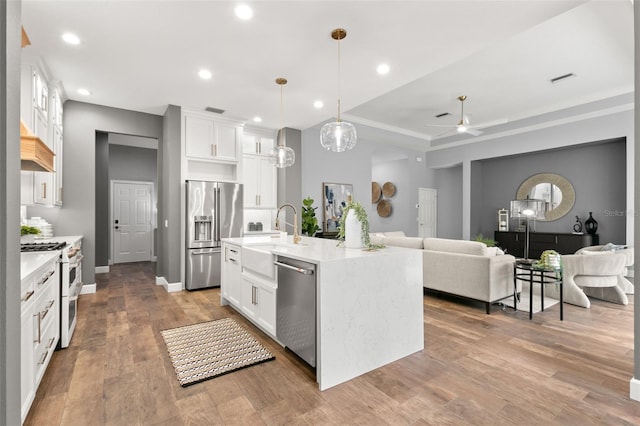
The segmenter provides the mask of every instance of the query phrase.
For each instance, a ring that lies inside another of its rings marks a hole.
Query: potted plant
[[[34,241],[35,239],[35,235],[39,234],[41,232],[38,228],[30,226],[22,225],[21,228],[21,243],[30,243]]]
[[[497,247],[497,241],[494,240],[488,237],[484,237],[481,233],[474,237],[474,241],[476,241],[484,243],[487,247]]]
[[[303,234],[311,237],[315,235],[316,232],[320,230],[317,219],[315,215],[315,211],[318,207],[313,207],[314,200],[310,197],[306,197],[302,202],[302,222],[301,229]]]
[[[385,246],[381,244],[371,244],[370,240],[368,216],[366,211],[359,202],[348,201],[342,212],[342,214],[339,220],[338,234],[338,238],[342,243],[345,239],[345,225],[348,213],[352,210],[359,222],[361,227],[361,236],[362,248],[370,250],[379,249]]]

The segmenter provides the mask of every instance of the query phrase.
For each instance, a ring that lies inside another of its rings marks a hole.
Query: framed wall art
[[[342,215],[342,210],[346,207],[346,203],[352,199],[353,192],[353,188],[352,184],[332,183],[323,183],[323,233],[331,233],[338,232],[339,221]]]

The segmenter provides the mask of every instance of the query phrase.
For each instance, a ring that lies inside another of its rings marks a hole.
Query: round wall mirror
[[[545,219],[538,219],[544,221],[551,221],[559,219],[569,213],[575,202],[575,191],[572,185],[567,179],[560,175],[551,173],[544,173],[531,176],[522,183],[518,189],[516,197],[518,200],[527,198],[544,200],[546,208],[545,211]]]

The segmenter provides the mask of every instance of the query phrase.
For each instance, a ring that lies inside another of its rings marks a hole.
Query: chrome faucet
[[[299,244],[301,240],[300,236],[297,229],[297,210],[292,204],[286,203],[279,207],[277,213],[275,222],[275,226],[276,230],[280,230],[279,223],[279,215],[281,210],[285,207],[292,207],[294,214],[293,232],[293,240],[294,244]]]

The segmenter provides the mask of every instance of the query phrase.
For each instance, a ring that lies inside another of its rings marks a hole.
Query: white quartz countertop
[[[21,263],[20,268],[21,276],[21,280],[27,278],[40,267],[52,259],[60,256],[60,251],[47,251],[43,252],[25,252],[21,253]],[[47,243],[52,242],[56,243],[61,242],[66,242],[67,246],[75,244],[82,239],[82,236],[59,236],[43,239],[36,239],[36,243]]]
[[[83,238],[81,234],[76,236],[57,236],[49,238],[41,238],[43,239],[37,238],[35,241],[38,243],[45,243],[54,242],[52,243],[64,242],[68,245],[72,245],[79,241]]]
[[[223,238],[222,241],[228,243],[246,247],[262,247],[271,253],[317,264],[327,262],[338,261],[368,257],[383,256],[414,249],[388,246],[384,248],[372,251],[361,249],[354,249],[338,246],[338,240],[309,237],[302,237],[302,241],[298,244],[293,244],[293,237],[289,235],[286,243],[281,242],[279,238],[265,237],[255,237]]]
[[[40,267],[53,259],[58,258],[60,255],[59,251],[47,251],[43,252],[35,252],[21,253],[21,263],[20,270],[21,280],[26,279]]]

